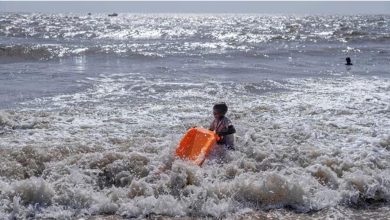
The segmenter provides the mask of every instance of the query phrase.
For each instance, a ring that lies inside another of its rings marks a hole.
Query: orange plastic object
[[[200,166],[204,161],[216,143],[219,138],[214,132],[204,128],[200,128],[196,127],[197,128],[190,128],[181,140],[179,145],[176,150],[176,156],[181,157],[179,158],[190,160]]]

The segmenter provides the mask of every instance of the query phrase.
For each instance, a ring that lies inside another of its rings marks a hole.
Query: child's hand
[[[217,141],[218,144],[222,144],[223,142],[223,136],[219,136],[218,134],[219,139]]]

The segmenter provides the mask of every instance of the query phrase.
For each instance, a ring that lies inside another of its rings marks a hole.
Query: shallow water
[[[323,38],[317,36],[319,43],[313,44],[306,40],[286,38],[253,45],[266,57],[258,60],[238,46],[228,51],[196,50],[178,55],[169,50],[144,46],[152,35],[139,45],[163,56],[134,57],[111,54],[72,54],[61,56],[15,59],[2,59],[1,72],[0,152],[3,156],[0,162],[0,217],[69,219],[78,217],[93,218],[107,217],[116,219],[147,216],[168,218],[191,217],[197,218],[350,219],[385,219],[390,213],[388,203],[390,195],[390,91],[388,44],[384,39],[351,34],[353,39]],[[215,101],[227,101],[230,109],[228,115],[236,127],[236,151],[228,153],[223,164],[210,159],[201,167],[174,158],[173,153],[183,133],[192,125],[207,126],[211,120],[211,106]],[[202,28],[216,24],[217,30],[229,27],[246,33],[245,25],[230,25],[234,21],[249,25],[250,34],[262,31],[250,26],[250,16],[204,17],[165,17],[161,16],[134,17],[132,22],[143,27],[145,21],[167,21],[167,31],[178,18],[191,21],[184,29],[193,27],[198,38],[179,35],[157,35],[157,43],[164,44],[173,39],[179,41],[203,40],[229,43],[231,38],[214,38]],[[24,38],[12,34],[15,28],[6,28],[27,18],[21,15],[7,14],[1,19],[2,41],[8,48],[18,42],[30,41],[32,45],[48,39],[61,41],[61,48],[69,41],[80,47],[86,34],[68,36],[62,32],[77,27],[72,23],[61,26],[56,32],[39,33]],[[312,17],[294,18],[301,22],[312,19],[312,23],[356,23],[355,29],[369,29],[367,33],[381,33],[380,23],[389,17]],[[132,15],[110,19],[96,16],[92,22],[97,22],[93,29],[97,39],[111,23],[123,32]],[[48,27],[46,22],[72,22],[63,15],[28,15],[27,19],[39,27]],[[292,19],[276,17],[268,20],[283,27]],[[347,55],[353,57],[354,67],[345,68],[343,58]],[[313,26],[307,36],[326,30],[326,25],[322,27]],[[301,53],[292,53],[292,45],[311,49]],[[123,35],[118,42],[134,40],[134,36]],[[17,33],[31,33],[20,26]],[[231,37],[240,41],[240,34]],[[286,52],[274,45],[286,47]],[[244,41],[244,46],[253,43]]]

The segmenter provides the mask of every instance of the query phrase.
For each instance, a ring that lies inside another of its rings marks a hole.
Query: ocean
[[[390,15],[323,15],[193,14],[120,14],[116,17],[99,14],[87,15],[75,14],[0,13],[0,204],[0,219],[41,219],[160,218],[295,219],[387,219],[390,212]],[[212,105],[217,102],[226,102],[229,107],[228,116],[236,128],[236,151],[228,151],[222,161],[207,159],[202,168],[174,157],[174,151],[183,134],[192,126],[208,126],[212,120]],[[350,56],[353,65],[345,66],[345,58]]]

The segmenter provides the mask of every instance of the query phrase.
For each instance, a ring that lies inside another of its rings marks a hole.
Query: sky
[[[128,13],[248,13],[277,14],[390,14],[390,1],[386,2],[374,2],[370,1],[362,2],[363,1],[355,2],[350,1],[346,2],[337,2],[333,1],[325,2],[316,2],[312,1],[306,2],[295,2],[291,1],[285,2],[280,1],[270,2],[256,2],[252,1],[248,2],[236,2],[230,1],[226,2],[220,1],[213,2],[199,1],[182,1],[178,2],[152,1],[136,2],[132,1],[128,2],[114,2],[102,1],[96,2],[92,1],[82,2],[63,2],[59,1],[45,2],[24,2],[4,1],[0,0],[0,12],[32,12],[55,13],[89,13],[110,13],[114,12],[121,13],[127,12]]]

